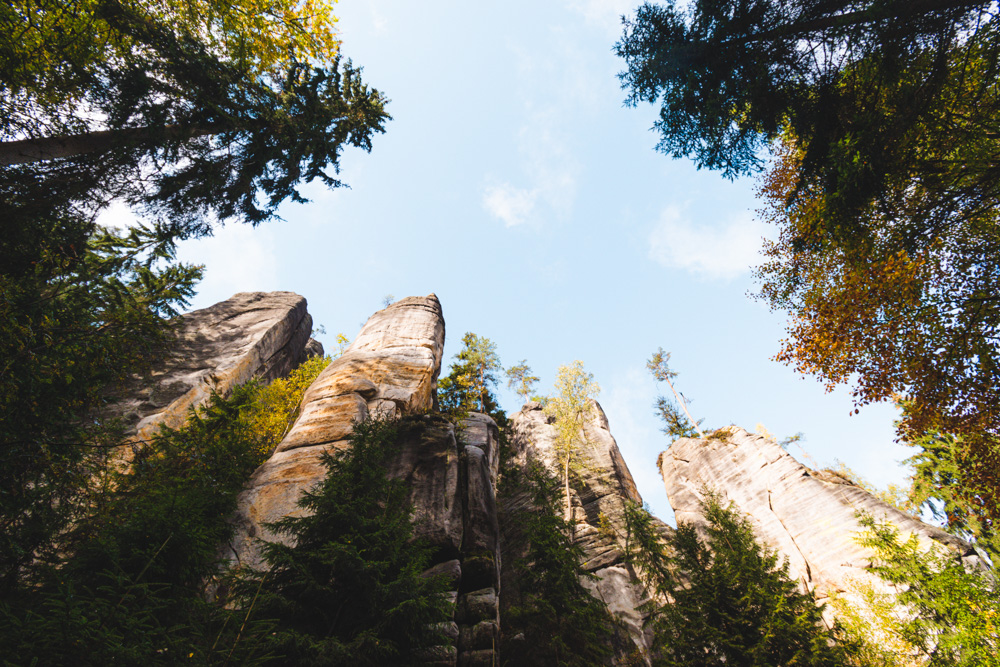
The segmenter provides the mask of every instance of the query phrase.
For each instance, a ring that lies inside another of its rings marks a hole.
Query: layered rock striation
[[[678,522],[704,524],[700,503],[709,489],[719,495],[724,504],[731,502],[750,519],[759,540],[787,559],[791,576],[799,580],[803,589],[814,591],[820,601],[833,593],[850,592],[859,583],[882,585],[867,571],[872,553],[853,539],[863,530],[856,514],[863,512],[896,525],[904,536],[915,534],[926,548],[935,543],[953,550],[957,557],[976,558],[970,545],[883,502],[853,483],[833,473],[813,470],[800,463],[774,441],[732,426],[717,437],[679,439],[662,453],[658,462],[668,497]]]
[[[149,440],[161,426],[176,428],[183,425],[191,409],[201,406],[215,390],[223,394],[256,376],[268,381],[283,376],[309,356],[322,353],[322,346],[310,338],[312,319],[308,313],[306,299],[292,292],[245,292],[207,308],[186,313],[176,321],[168,354],[151,376],[137,381],[135,389],[123,400],[110,408],[109,412],[121,417],[131,439],[140,442]]]
[[[638,609],[647,599],[634,571],[624,563],[620,542],[624,533],[623,511],[626,503],[643,504],[631,474],[610,431],[607,418],[599,403],[593,400],[581,437],[574,447],[575,462],[571,464],[571,521],[574,527],[574,539],[584,550],[584,569],[596,575],[596,579],[583,582],[593,596],[603,601],[624,626],[642,656],[647,656],[652,639],[643,629],[644,616]],[[538,402],[530,402],[511,418],[512,445],[516,456],[523,465],[534,459],[544,464],[553,475],[562,476],[556,445],[557,433],[555,418],[547,414]],[[668,526],[658,521],[661,531],[671,531]]]
[[[443,353],[445,327],[440,304],[435,295],[403,299],[374,314],[342,356],[332,362],[309,388],[303,398],[298,419],[268,461],[255,472],[240,496],[234,522],[236,532],[226,554],[240,565],[261,566],[260,540],[289,539],[270,532],[266,525],[286,516],[302,514],[297,502],[303,492],[320,482],[327,472],[321,461],[323,454],[347,446],[354,424],[371,415],[394,417],[417,415],[423,426],[401,444],[400,453],[389,466],[389,476],[407,481],[414,510],[415,532],[435,549],[433,572],[445,575],[451,583],[452,618],[445,629],[452,642],[436,648],[426,657],[429,663],[445,665],[493,665],[499,628],[499,551],[495,494],[499,449],[499,431],[491,418],[473,413],[458,425],[432,412],[436,398],[435,390]]]

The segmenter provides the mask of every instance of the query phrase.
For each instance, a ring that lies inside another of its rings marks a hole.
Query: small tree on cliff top
[[[674,388],[672,381],[677,377],[677,373],[671,370],[668,364],[670,357],[670,353],[664,352],[662,347],[655,352],[647,363],[647,367],[656,380],[666,382],[674,395],[676,402],[672,402],[664,396],[658,396],[654,405],[665,425],[662,431],[673,438],[690,437],[705,437],[699,426],[703,420],[695,421],[686,407],[687,400]],[[682,409],[686,418],[679,413]]]
[[[540,379],[539,377],[531,374],[531,369],[526,360],[524,359],[504,371],[508,379],[508,388],[512,389],[526,402],[528,401],[534,386]]]
[[[496,344],[489,339],[470,332],[465,334],[462,339],[463,347],[458,353],[448,375],[438,382],[439,399],[443,410],[462,413],[474,410],[490,415],[499,408],[493,392],[498,382],[498,377],[502,367],[496,351]]]
[[[556,451],[557,461],[562,470],[562,477],[565,499],[564,519],[569,522],[572,516],[569,477],[570,468],[581,442],[586,442],[584,427],[587,415],[591,408],[591,400],[596,398],[600,391],[599,385],[595,382],[592,374],[585,371],[582,362],[578,360],[570,364],[559,367],[555,384],[556,395],[546,404],[545,411],[556,419]]]

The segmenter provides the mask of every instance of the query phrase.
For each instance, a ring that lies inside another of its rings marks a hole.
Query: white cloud
[[[650,257],[665,267],[684,270],[704,278],[729,280],[748,272],[758,261],[758,253],[768,228],[749,213],[731,219],[722,226],[713,226],[706,223],[696,224],[684,217],[678,207],[671,206],[664,209],[657,224],[649,235]]]
[[[507,227],[522,224],[533,211],[539,190],[529,190],[517,188],[508,183],[486,187],[483,200],[484,206],[495,217],[503,221]]]
[[[493,182],[484,189],[483,204],[488,212],[509,227],[521,224],[545,214],[563,220],[571,214],[576,194],[576,175],[580,168],[567,147],[567,142],[558,130],[559,109],[551,107],[541,111],[528,111],[526,121],[518,132],[518,152],[521,157],[521,169],[528,184],[524,187],[515,186],[509,181]]]
[[[388,21],[384,13],[380,12],[378,6],[372,5],[371,10],[372,25],[376,34],[382,34],[386,32]]]

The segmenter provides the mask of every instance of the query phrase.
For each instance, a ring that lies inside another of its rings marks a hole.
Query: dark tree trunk
[[[131,143],[168,139],[181,140],[218,133],[226,129],[222,124],[204,126],[170,125],[163,127],[146,127],[99,131],[70,135],[0,142],[0,166],[5,166],[71,157],[95,151],[102,152]]]

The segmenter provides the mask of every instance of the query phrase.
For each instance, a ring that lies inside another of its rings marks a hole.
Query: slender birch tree
[[[577,360],[570,364],[559,367],[555,384],[556,393],[546,405],[545,411],[554,417],[557,431],[556,442],[556,455],[558,464],[562,470],[562,477],[565,504],[564,519],[569,522],[572,516],[570,481],[570,469],[578,461],[581,444],[586,443],[585,422],[592,409],[592,402],[599,394],[600,390],[591,373],[585,371],[582,361]]]

